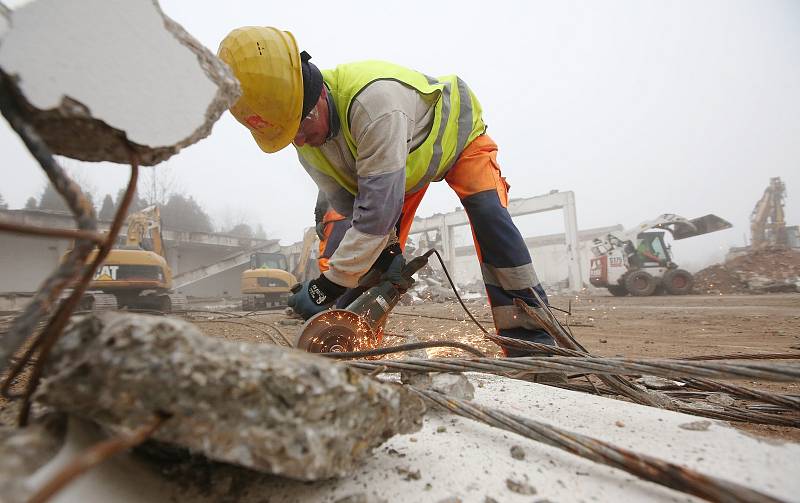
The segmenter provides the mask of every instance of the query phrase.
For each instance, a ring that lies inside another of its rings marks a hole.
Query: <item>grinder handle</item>
[[[410,278],[417,272],[428,264],[428,260],[430,256],[434,253],[434,249],[430,249],[425,253],[412,259],[411,261],[407,262],[401,273],[405,278]]]

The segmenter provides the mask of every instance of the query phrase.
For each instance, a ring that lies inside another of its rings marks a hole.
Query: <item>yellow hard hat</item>
[[[298,130],[302,115],[304,93],[301,60],[297,44],[292,34],[275,28],[250,26],[233,30],[221,41],[217,55],[231,67],[242,88],[242,97],[229,109],[234,117],[250,130],[259,147],[267,153],[277,152],[292,142]]]

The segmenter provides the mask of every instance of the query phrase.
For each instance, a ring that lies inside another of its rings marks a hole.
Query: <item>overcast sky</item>
[[[730,245],[740,246],[749,234],[749,215],[771,176],[780,176],[787,185],[787,222],[800,225],[800,3],[796,0],[554,1],[483,2],[471,1],[335,2],[232,1],[222,2],[160,1],[163,10],[214,52],[227,32],[242,25],[273,25],[292,32],[321,69],[360,59],[386,59],[434,75],[457,73],[470,85],[483,105],[488,132],[500,146],[499,159],[514,198],[538,195],[554,189],[575,191],[580,229],[621,223],[625,228],[667,212],[693,217],[713,212],[734,223],[733,229],[675,244],[678,262],[693,269],[719,259]],[[311,222],[316,189],[297,162],[293,147],[272,155],[262,154],[248,132],[226,112],[209,137],[155,168],[169,165],[184,192],[197,198],[218,221],[227,214],[243,215],[286,243],[296,241]],[[23,206],[27,197],[41,193],[45,178],[5,121],[0,128],[0,191],[12,208]],[[116,192],[124,183],[128,171],[123,165],[68,163],[99,195]],[[444,182],[430,189],[417,215],[453,210],[460,203]],[[527,236],[561,232],[560,214],[523,217],[517,222]]]

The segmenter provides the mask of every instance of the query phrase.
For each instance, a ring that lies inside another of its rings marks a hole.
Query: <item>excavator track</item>
[[[164,303],[169,305],[169,309],[164,310],[170,312],[182,311],[186,311],[188,304],[187,297],[182,294],[178,294],[173,293],[169,294],[165,294],[162,296],[167,298],[169,301]]]
[[[242,310],[250,312],[255,310],[255,296],[247,294],[242,295]]]
[[[100,292],[90,292],[83,293],[78,308],[83,311],[100,311],[117,310],[119,306],[116,296]],[[67,293],[61,297],[65,298],[69,295]]]

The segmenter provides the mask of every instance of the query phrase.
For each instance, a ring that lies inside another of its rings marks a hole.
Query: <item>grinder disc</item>
[[[372,348],[375,343],[375,337],[370,327],[355,313],[341,309],[334,309],[324,311],[315,315],[305,322],[299,331],[295,346],[310,353],[343,352],[359,351]]]

